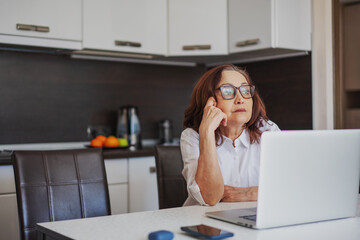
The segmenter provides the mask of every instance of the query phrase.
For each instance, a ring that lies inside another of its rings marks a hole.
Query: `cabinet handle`
[[[149,169],[150,173],[156,173],[156,167],[150,167]]]
[[[115,45],[118,46],[122,46],[137,47],[141,47],[141,43],[140,42],[136,42],[126,41],[115,40]]]
[[[36,31],[41,32],[49,32],[50,30],[50,28],[46,26],[36,26]]]
[[[211,49],[211,45],[184,45],[182,49],[186,51],[189,50],[207,50]]]
[[[260,40],[261,39],[257,38],[255,39],[251,39],[243,41],[240,41],[236,43],[236,47],[243,47],[245,46],[258,44]]]
[[[36,26],[34,25],[20,24],[16,24],[17,31],[18,30],[33,31],[37,30],[36,29]]]
[[[17,31],[18,30],[32,31],[43,32],[49,32],[50,30],[50,28],[46,26],[40,26],[24,24],[16,24]]]

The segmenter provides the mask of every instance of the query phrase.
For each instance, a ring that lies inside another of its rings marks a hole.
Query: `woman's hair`
[[[196,84],[192,93],[190,103],[185,111],[183,125],[186,128],[191,128],[198,132],[203,115],[203,111],[209,97],[214,97],[217,101],[215,90],[218,84],[221,80],[222,72],[226,70],[234,71],[238,72],[243,75],[248,83],[252,85],[252,82],[247,72],[233,65],[228,64],[226,65],[221,65],[211,69],[204,74],[199,80]],[[263,126],[262,120],[268,121],[268,118],[266,114],[265,106],[263,102],[256,89],[255,90],[253,98],[253,104],[252,115],[249,121],[245,124],[245,128],[249,130],[250,136],[250,144],[255,142],[259,143],[261,135],[260,127]],[[215,132],[215,135],[217,146],[221,145],[223,142],[223,138],[218,127]]]

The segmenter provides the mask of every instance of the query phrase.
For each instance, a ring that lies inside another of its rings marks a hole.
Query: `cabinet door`
[[[128,184],[109,184],[108,186],[109,192],[111,211],[111,215],[117,214],[128,213]]]
[[[272,36],[275,38],[274,47],[286,48],[290,49],[301,50],[311,50],[311,0],[275,0],[274,15],[274,19],[275,31]]]
[[[6,42],[11,44],[36,45],[36,40],[32,38],[43,39],[50,39],[54,41],[54,45],[61,45],[60,39],[61,40],[77,42],[77,47],[80,48],[82,38],[81,34],[82,20],[82,0],[34,0],[30,1],[24,0],[2,0],[0,3],[0,33],[5,35],[1,35],[0,41],[3,43],[12,38],[14,42]],[[72,45],[65,43],[63,44],[70,47]],[[18,36],[15,40],[14,36]],[[45,40],[43,44],[47,44]]]
[[[12,239],[16,240],[19,239],[19,234],[18,215],[16,194],[14,178],[14,173],[12,165],[4,165],[0,167],[0,239]]]
[[[11,165],[3,165],[1,166],[0,167],[0,194],[3,194],[16,193],[15,186],[14,173],[13,166]]]
[[[272,14],[273,1],[269,0],[229,0],[229,49],[230,53],[240,52],[261,49],[272,47],[271,31],[272,29]]]
[[[128,181],[128,161],[125,157],[120,159],[109,159],[105,160],[105,166],[107,177],[108,184],[127,183]]]
[[[229,0],[229,49],[230,53],[241,52],[270,48],[281,48],[299,50],[311,50],[311,0]]]
[[[89,49],[94,49],[118,51],[129,52],[158,54],[165,55],[167,50],[167,7],[166,0],[106,0],[102,1],[94,0],[84,0],[84,16],[83,47]]]
[[[169,55],[175,56],[180,55],[209,55],[228,54],[228,46],[227,41],[228,37],[227,24],[227,0],[169,0]]]
[[[20,239],[19,232],[18,214],[17,205],[16,194],[14,193],[15,194],[10,194],[0,195],[0,239],[7,239],[16,240]]]
[[[139,157],[137,158],[130,158],[129,161],[129,212],[135,212],[142,211],[155,210],[159,209],[158,204],[158,194],[156,173],[155,162],[155,157]]]
[[[128,159],[123,158],[121,159],[111,159],[105,160],[105,166],[107,177],[109,193],[111,210],[111,214],[119,214],[128,212]]]

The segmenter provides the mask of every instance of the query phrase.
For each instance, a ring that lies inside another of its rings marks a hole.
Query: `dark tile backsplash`
[[[90,125],[104,125],[115,128],[117,119],[117,110],[119,106],[129,104],[138,106],[142,130],[142,138],[158,138],[157,123],[164,118],[172,119],[174,128],[174,137],[179,137],[182,130],[183,113],[188,104],[193,85],[206,70],[203,66],[195,67],[187,67],[126,63],[71,59],[67,56],[0,51],[0,144],[79,141],[87,141],[86,127]],[[283,129],[296,129],[311,128],[311,56],[261,62],[241,65],[246,67],[255,82],[263,97],[268,108],[269,116]]]

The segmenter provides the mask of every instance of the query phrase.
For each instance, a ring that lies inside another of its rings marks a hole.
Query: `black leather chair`
[[[170,146],[156,145],[155,148],[156,168],[157,172],[158,194],[159,198],[159,208],[162,209],[167,208],[178,207],[182,206],[185,201],[187,197],[187,189],[186,182],[182,175],[183,163],[180,148],[179,146]]]
[[[31,240],[36,239],[36,223],[110,215],[110,205],[106,174],[102,152],[100,149],[81,149],[77,150],[26,151],[14,151],[13,158],[18,207],[20,231],[21,240]]]

